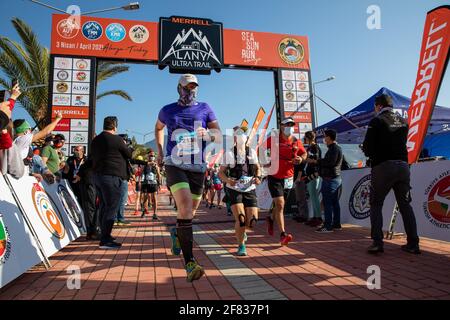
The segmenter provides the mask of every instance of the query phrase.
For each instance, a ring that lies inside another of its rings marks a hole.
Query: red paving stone
[[[406,240],[401,236],[386,242],[384,255],[372,257],[364,251],[371,242],[368,229],[347,225],[341,231],[325,235],[315,233],[313,229],[286,218],[286,229],[294,235],[294,240],[288,247],[280,247],[277,236],[271,237],[266,235],[264,219],[267,213],[261,213],[260,220],[253,230],[248,232],[247,257],[235,257],[236,241],[233,232],[234,224],[231,217],[226,216],[225,209],[205,209],[203,203],[198,211],[195,221],[202,230],[233,256],[288,299],[303,300],[368,299],[372,300],[433,299],[450,300],[450,243],[421,238],[422,255],[414,256],[401,251],[400,247]],[[155,300],[234,300],[243,299],[238,290],[221,272],[203,250],[196,246],[193,252],[197,259],[205,268],[206,275],[194,283],[186,283],[182,257],[171,256],[169,230],[176,220],[176,212],[168,205],[166,196],[160,196],[162,208],[159,212],[160,220],[154,223],[149,216],[142,219],[128,213],[127,217],[132,223],[131,227],[115,228],[114,235],[124,246],[118,251],[101,251],[96,242],[87,242],[80,238],[50,258],[53,267],[47,272],[43,266],[37,266],[0,290],[0,300],[23,299],[54,300]],[[381,290],[370,290],[366,288],[367,268],[371,265],[378,265],[381,269]],[[81,268],[81,290],[70,290],[65,286],[69,275],[65,269],[75,264]]]

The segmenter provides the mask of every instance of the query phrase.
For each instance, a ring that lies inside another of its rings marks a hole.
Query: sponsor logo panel
[[[369,174],[360,179],[353,189],[349,201],[349,209],[350,213],[355,219],[362,220],[368,218],[370,215],[370,195],[371,175]]]
[[[54,68],[57,69],[72,69],[73,61],[73,59],[72,58],[56,57],[55,56],[54,63]]]
[[[70,119],[70,124],[71,128],[73,131],[86,132],[89,130],[89,120],[79,119]]]
[[[103,32],[103,29],[101,25],[95,21],[88,21],[83,24],[82,31],[84,37],[89,40],[96,40],[100,38]]]
[[[75,95],[72,95],[72,106],[81,107],[88,107],[89,105],[89,95],[84,95],[79,94]]]
[[[63,116],[63,118],[72,119],[88,119],[89,117],[89,108],[81,107],[69,107],[53,106],[52,109],[52,117],[55,118],[57,112],[61,112]]]
[[[53,88],[53,92],[55,93],[62,94],[66,94],[71,93],[71,84],[70,82],[54,81]]]
[[[123,25],[119,23],[111,23],[107,27],[106,26],[105,33],[108,39],[114,42],[118,42],[122,41],[125,37],[126,33],[125,29]]]
[[[87,144],[88,140],[88,132],[79,132],[71,131],[70,134],[70,144]]]
[[[305,51],[303,45],[297,39],[293,38],[284,38],[279,44],[278,51],[280,56],[282,60],[288,64],[293,65],[297,65],[303,61],[305,55]]]
[[[146,42],[149,38],[150,34],[148,29],[143,25],[139,24],[140,25],[135,25],[130,28],[129,33],[129,37],[134,43],[138,43],[141,44]]]
[[[71,102],[71,95],[69,94],[53,94],[52,97],[52,101],[53,105],[62,106],[70,106]]]

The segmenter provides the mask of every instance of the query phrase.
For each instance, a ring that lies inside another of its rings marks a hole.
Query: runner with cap
[[[151,148],[148,155],[148,161],[143,169],[141,178],[142,184],[142,205],[143,211],[141,217],[148,214],[148,203],[150,203],[152,207],[153,211],[153,220],[158,220],[157,212],[158,206],[156,194],[158,188],[158,184],[161,180],[161,176],[159,168],[156,162],[156,158],[155,153]]]
[[[134,170],[135,190],[136,194],[135,209],[134,215],[136,216],[139,215],[139,205],[141,202],[141,192],[142,186],[141,182],[142,176],[143,166],[139,164],[135,166]],[[145,159],[141,156],[137,156],[136,160],[141,161]]]
[[[258,206],[256,192],[256,185],[260,185],[262,180],[260,167],[258,161],[256,150],[246,145],[248,137],[245,133],[248,127],[234,127],[234,147],[225,154],[225,162],[220,168],[219,175],[220,179],[226,183],[227,194],[231,203],[231,207],[235,220],[235,233],[238,244],[237,256],[247,256],[246,245],[247,237],[246,228],[252,228],[258,217]]]
[[[185,74],[180,77],[177,88],[179,95],[178,101],[161,108],[155,128],[155,134],[158,150],[158,163],[165,163],[167,183],[173,195],[178,208],[177,215],[177,226],[171,230],[172,248],[172,253],[176,255],[183,253],[187,275],[187,281],[191,282],[200,278],[204,273],[204,269],[195,260],[193,254],[193,232],[192,221],[202,197],[204,177],[206,166],[204,155],[204,151],[207,141],[213,141],[220,142],[221,136],[219,125],[216,117],[210,106],[206,103],[196,101],[198,86],[197,77],[191,74]],[[167,127],[169,139],[166,148],[166,153],[163,149],[164,139],[164,127]],[[214,135],[211,129],[215,129]]]
[[[272,136],[267,139],[266,145],[265,149],[270,152],[271,166],[276,167],[276,172],[270,172],[268,179],[268,187],[274,203],[274,207],[271,216],[266,217],[268,235],[274,235],[273,226],[274,220],[276,221],[280,232],[280,241],[281,245],[287,245],[293,238],[291,234],[286,233],[284,220],[285,194],[285,190],[288,191],[293,188],[294,164],[300,164],[306,159],[307,153],[301,141],[294,136],[294,130],[295,122],[291,116],[282,120],[278,137],[273,137],[277,140],[274,143],[274,150],[272,150]]]

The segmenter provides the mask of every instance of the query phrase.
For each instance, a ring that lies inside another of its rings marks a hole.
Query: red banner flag
[[[450,36],[450,6],[442,6],[428,12],[425,24],[418,71],[415,86],[412,94],[411,103],[408,112],[408,120],[409,126],[408,139],[407,143],[409,163],[415,163],[419,158],[423,144],[441,84],[449,58]]]

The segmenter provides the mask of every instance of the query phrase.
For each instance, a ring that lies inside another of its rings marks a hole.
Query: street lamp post
[[[103,12],[116,10],[120,10],[120,9],[129,11],[130,10],[138,10],[140,7],[139,2],[132,2],[126,5],[109,8],[105,9],[102,9],[80,13],[80,15],[84,15]],[[65,13],[69,13],[62,9],[57,8],[47,4],[41,2],[36,0],[28,0],[31,2],[51,9],[60,12]]]
[[[128,133],[128,132],[140,135],[143,137],[143,141],[142,144],[145,144],[145,140],[146,136],[150,135],[155,132],[153,131],[149,132],[144,134],[144,133],[139,132],[131,130],[128,130],[127,128],[126,132]]]
[[[320,81],[314,82],[312,88],[314,99],[314,104],[313,108],[314,112],[314,128],[318,127],[317,126],[317,118],[316,98],[315,87],[317,84],[333,80],[336,78],[335,76],[331,76],[326,79]]]

